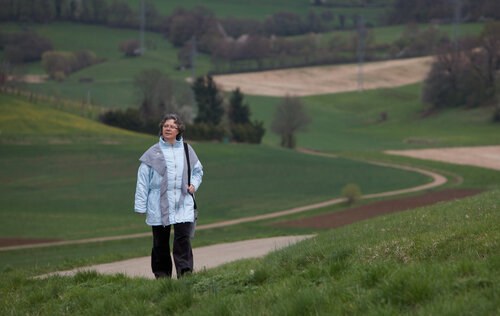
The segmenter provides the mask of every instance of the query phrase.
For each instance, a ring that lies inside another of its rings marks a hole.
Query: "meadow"
[[[43,280],[26,278],[25,274],[18,270],[5,269],[1,274],[0,293],[4,299],[0,300],[0,313],[5,314],[37,314],[41,315],[70,314],[92,315],[101,314],[161,315],[165,314],[194,315],[273,315],[277,314],[296,315],[321,315],[342,314],[363,315],[436,314],[487,315],[499,313],[500,307],[499,292],[500,247],[498,202],[500,198],[500,191],[496,190],[462,200],[449,202],[381,217],[321,233],[317,237],[272,253],[261,259],[248,259],[232,263],[179,280],[166,280],[154,281],[117,275],[111,276],[98,275],[94,272],[79,273],[74,277],[51,277]]]
[[[298,146],[331,153],[354,152],[374,152],[386,149],[406,149],[437,147],[500,144],[499,126],[492,121],[494,107],[471,109],[462,108],[447,110],[426,117],[422,116],[426,108],[420,99],[422,83],[395,88],[371,90],[360,93],[352,92],[305,97],[301,98],[313,120],[306,133],[297,133]],[[280,102],[279,98],[252,96],[246,96],[251,107],[254,117],[265,122],[265,126],[270,126],[276,104]],[[263,142],[270,145],[279,143],[278,136],[266,132]],[[381,113],[386,113],[386,121],[381,120]]]
[[[1,216],[1,236],[8,237],[79,239],[92,237],[119,235],[142,232],[146,229],[142,221],[133,212],[133,199],[139,156],[156,141],[156,137],[140,135],[107,127],[92,121],[59,111],[42,104],[34,105],[12,97],[0,96],[2,154],[0,159],[2,163],[1,200],[3,207]],[[397,169],[372,165],[341,158],[335,159],[306,155],[300,153],[268,146],[239,145],[212,143],[200,143],[194,145],[207,171],[203,188],[197,195],[203,208],[200,224],[273,212],[339,197],[342,187],[349,183],[356,183],[362,187],[364,193],[375,193],[416,186],[428,182],[427,176]],[[80,224],[76,227],[72,226],[76,222]]]
[[[312,6],[309,1],[297,0],[281,0],[267,1],[261,0],[253,1],[251,6],[237,0],[219,0],[205,1],[201,0],[173,1],[152,0],[151,3],[154,4],[158,12],[162,14],[169,14],[175,11],[178,7],[189,8],[193,8],[197,6],[203,6],[213,11],[217,17],[222,18],[234,17],[238,18],[253,19],[263,21],[269,16],[275,13],[284,11],[296,13],[303,18],[307,18],[307,13],[311,10],[318,14],[324,11],[331,11],[336,17],[332,24],[336,26],[340,26],[338,15],[343,13],[346,17],[346,26],[351,26],[352,24],[350,17],[357,14],[364,16],[366,20],[375,25],[380,24],[380,19],[386,11],[384,7],[351,8],[347,7],[335,8]],[[133,9],[138,11],[140,7],[140,0],[126,0]],[[336,2],[345,3],[347,2],[335,0],[329,2],[334,3]],[[387,3],[388,1],[377,0],[373,2],[382,2]]]
[[[92,272],[79,274],[72,278],[53,277],[43,280],[31,278],[42,273],[150,255],[151,237],[40,248],[0,251],[0,314],[82,314],[158,314],[221,315],[389,314],[500,314],[499,283],[499,231],[500,171],[387,155],[382,150],[471,145],[500,145],[500,126],[491,122],[493,108],[471,109],[452,109],[426,117],[421,116],[425,107],[420,100],[421,83],[399,88],[301,98],[313,120],[308,130],[297,135],[298,147],[337,154],[338,158],[313,156],[278,148],[279,138],[268,130],[278,98],[245,95],[253,114],[252,119],[263,120],[267,131],[262,145],[229,144],[210,142],[193,144],[205,168],[204,182],[197,195],[200,211],[199,223],[203,224],[277,211],[339,197],[342,187],[349,182],[357,183],[364,194],[407,188],[430,182],[429,178],[418,173],[372,165],[366,161],[378,161],[418,167],[437,172],[447,177],[448,182],[440,188],[473,188],[490,190],[477,196],[381,217],[332,230],[271,226],[273,222],[346,209],[347,205],[341,204],[279,218],[199,231],[193,241],[194,247],[224,242],[271,236],[316,233],[317,237],[259,259],[243,260],[179,280],[152,281],[120,275],[104,276]],[[28,98],[0,94],[0,237],[76,239],[149,232],[143,217],[132,212],[138,157],[158,138],[113,128],[79,116],[75,110],[61,109],[56,103],[30,102]],[[191,72],[176,70],[176,50],[158,34],[146,34],[158,46],[139,59],[123,57],[117,48],[121,40],[137,37],[138,31],[65,23],[30,26],[42,35],[51,38],[57,48],[67,50],[90,49],[108,61],[74,74],[63,83],[26,84],[28,90],[66,97],[83,102],[90,87],[94,103],[110,108],[124,108],[136,105],[132,87],[132,76],[147,68],[163,69],[180,85]],[[392,41],[403,27],[383,28],[379,40]],[[209,57],[200,55],[197,62],[201,74],[210,68]],[[211,1],[228,13],[233,1]],[[27,67],[28,73],[43,74],[39,62]],[[154,1],[158,8],[170,10],[170,2]],[[82,77],[95,78],[90,86],[77,82]],[[17,29],[17,24],[2,24],[2,28]],[[185,5],[196,5],[200,1],[188,0]],[[361,199],[356,205],[373,202]],[[382,112],[387,114],[387,120],[380,120]],[[297,2],[287,2],[292,9]]]

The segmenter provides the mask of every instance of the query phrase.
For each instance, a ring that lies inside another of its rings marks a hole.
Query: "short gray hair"
[[[164,117],[159,125],[159,136],[161,136],[163,131],[163,125],[164,125],[166,121],[171,119],[175,121],[174,122],[178,127],[178,132],[179,132],[176,138],[178,140],[180,140],[181,135],[182,136],[185,129],[184,123],[183,122],[181,118],[176,114],[171,113],[164,116]]]

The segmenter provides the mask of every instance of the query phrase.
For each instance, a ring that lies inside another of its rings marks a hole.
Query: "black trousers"
[[[170,239],[171,225],[167,226],[152,226],[153,236],[153,246],[151,256],[151,266],[156,278],[172,276],[172,263],[170,253]],[[173,256],[178,278],[183,276],[184,274],[192,272],[193,268],[193,257],[190,239],[191,222],[174,224]]]

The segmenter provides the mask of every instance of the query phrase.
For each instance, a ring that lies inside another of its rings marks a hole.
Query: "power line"
[[[191,61],[191,84],[194,85],[196,78],[196,56],[197,52],[196,43],[196,36],[192,36],[191,51],[191,57],[190,55]],[[194,92],[192,88],[191,90],[191,99],[192,105],[195,109],[196,107],[196,102]]]
[[[364,90],[364,76],[363,72],[364,56],[364,47],[365,41],[366,31],[364,23],[364,17],[360,15],[358,23],[358,91],[361,92]]]
[[[140,25],[140,50],[139,54],[142,56],[143,55],[145,51],[144,44],[144,35],[146,18],[145,15],[145,4],[144,0],[142,0],[141,3]]]
[[[458,42],[459,32],[460,25],[461,21],[461,12],[462,4],[463,6],[462,0],[454,0],[454,39],[455,43]]]

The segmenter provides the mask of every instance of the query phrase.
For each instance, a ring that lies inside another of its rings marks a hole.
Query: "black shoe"
[[[182,277],[184,277],[188,276],[192,274],[192,270],[187,269],[189,270],[184,270],[179,273],[178,274],[178,279]]]
[[[168,274],[164,272],[157,272],[155,273],[155,277],[156,279],[165,278],[171,278],[171,275]]]

